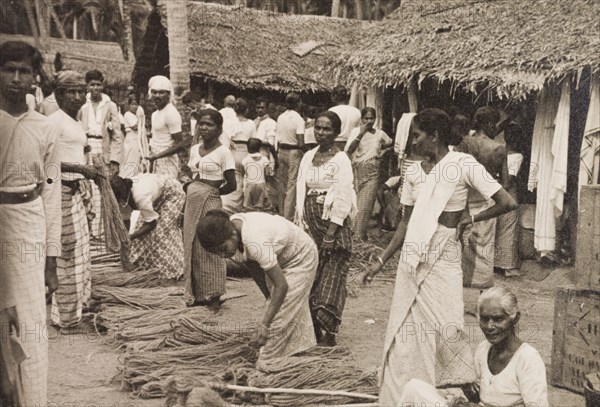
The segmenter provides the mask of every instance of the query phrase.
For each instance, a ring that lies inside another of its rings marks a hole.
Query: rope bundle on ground
[[[123,382],[130,386],[133,391],[134,395],[144,398],[161,397],[165,395],[163,382],[170,376],[179,375],[190,378],[194,384],[200,385],[203,381],[217,379],[230,369],[247,368],[253,367],[257,359],[257,351],[249,346],[249,337],[235,336],[227,340],[201,345],[189,345],[156,351],[128,352],[122,359],[121,375]]]
[[[120,305],[126,305],[136,309],[180,309],[185,308],[185,303],[183,299],[184,288],[174,287],[140,288],[97,286],[92,293],[92,298],[104,304]]]
[[[121,264],[105,264],[94,265],[91,267],[92,283],[93,286],[127,287],[130,288],[151,288],[160,286],[160,281],[157,270],[153,269],[143,270],[145,269],[139,269],[129,272],[123,272]]]

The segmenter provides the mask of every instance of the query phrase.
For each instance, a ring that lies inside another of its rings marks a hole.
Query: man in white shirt
[[[224,106],[219,112],[223,117],[223,130],[221,136],[219,136],[219,140],[222,145],[229,147],[232,143],[231,139],[235,136],[239,122],[237,115],[234,109],[236,98],[232,95],[228,95],[224,100]]]
[[[355,107],[348,105],[349,99],[349,95],[346,88],[342,86],[338,86],[333,89],[331,97],[334,104],[329,110],[336,113],[340,117],[342,126],[341,127],[341,131],[339,135],[335,140],[336,146],[342,150],[343,150],[351,130],[360,126],[361,116],[360,110]]]
[[[280,194],[278,184],[275,179],[275,172],[278,167],[278,157],[276,149],[277,143],[277,122],[271,118],[268,112],[269,102],[265,99],[258,99],[255,108],[257,116],[254,122],[256,129],[256,137],[261,140],[262,144],[260,151],[262,155],[269,159],[269,166],[265,169],[265,173],[267,186],[267,193],[269,198],[269,202],[273,207],[272,209],[277,212],[280,212],[279,204]]]
[[[172,84],[170,80],[163,76],[155,76],[150,79],[148,87],[150,96],[155,104],[157,110],[152,113],[151,120],[152,138],[150,142],[150,147],[153,154],[148,158],[153,164],[153,173],[161,174],[169,178],[177,179],[180,169],[180,161],[177,153],[189,146],[189,142],[184,139],[181,126],[182,122],[181,116],[173,104],[174,100],[174,92]]]
[[[279,201],[280,209],[283,209],[282,215],[292,222],[295,213],[296,191],[296,183],[300,162],[306,149],[304,141],[305,122],[301,115],[296,111],[300,106],[301,100],[299,94],[291,92],[286,97],[286,104],[287,110],[280,115],[277,120],[277,138],[279,162],[280,163],[278,175],[281,192]]]

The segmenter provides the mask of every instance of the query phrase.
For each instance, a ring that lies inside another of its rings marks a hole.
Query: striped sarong
[[[74,191],[69,187],[62,185],[62,227],[61,236],[62,254],[57,260],[57,273],[59,286],[53,297],[51,312],[51,319],[54,324],[63,327],[75,326],[81,321],[83,305],[89,300],[91,293],[91,276],[90,271],[91,265],[89,239],[89,232],[84,205],[79,191]]]
[[[319,263],[314,283],[311,291],[310,302],[311,313],[314,324],[324,329],[329,333],[334,334],[338,332],[341,321],[347,293],[346,285],[352,249],[351,229],[348,218],[343,227],[338,229],[334,248],[329,253],[319,250]],[[317,196],[306,196],[304,210],[304,219],[309,228],[309,233],[319,248],[321,247],[323,238],[327,232],[329,221],[322,220],[323,206],[317,202]]]
[[[225,294],[226,266],[225,260],[214,254],[209,253],[204,249],[196,238],[196,230],[200,221],[210,209],[223,209],[218,189],[198,181],[193,181],[188,187],[185,208],[183,233],[184,255],[185,300],[188,305],[202,301],[206,301]]]
[[[384,341],[383,366],[380,378],[380,391],[379,402],[381,406],[393,406],[400,405],[400,397],[407,382],[411,379],[419,379],[439,386],[460,384],[474,382],[476,377],[472,353],[467,342],[468,337],[464,330],[464,308],[461,263],[461,248],[455,237],[456,231],[439,224],[430,242],[426,261],[419,264],[414,275],[412,267],[403,262],[403,252],[399,262],[386,336]]]
[[[480,221],[466,227],[463,235],[463,239],[466,243],[463,248],[462,259],[463,280],[464,287],[487,288],[493,286],[494,282],[494,276],[493,271],[495,256],[495,240],[497,219],[493,218],[485,221]],[[472,216],[492,206],[493,202],[475,202],[469,203],[469,211]]]
[[[158,159],[153,162],[152,173],[157,174],[163,175],[169,178],[177,179],[180,171],[180,162],[178,154],[173,154],[168,156]],[[167,146],[163,148],[152,145],[150,147],[153,155],[156,155],[170,147],[171,146]]]
[[[185,194],[180,183],[176,179],[166,178],[160,197],[153,204],[154,209],[160,216],[154,229],[147,234],[137,239],[132,240],[130,244],[130,260],[135,268],[156,269],[160,279],[179,279],[183,274],[184,256],[182,232],[176,223],[185,201]],[[136,230],[142,226],[144,221],[139,219]]]
[[[520,268],[521,264],[519,252],[520,234],[519,226],[518,222],[519,218],[519,210],[514,210],[498,217],[496,222],[495,241],[494,266],[500,268],[507,270]],[[511,195],[516,199],[516,193],[511,191]]]
[[[90,182],[91,190],[91,213],[88,213],[88,218],[92,219],[89,225],[89,230],[90,236],[101,241],[103,238],[103,229],[101,223],[101,199],[99,187],[94,182]],[[93,159],[99,156],[103,157],[103,152],[102,139],[89,137],[88,140],[88,145],[90,146],[91,150],[88,157],[88,165],[94,165]]]
[[[48,344],[46,325],[45,287],[44,277],[46,233],[46,223],[43,199],[39,198],[31,202],[20,204],[10,204],[0,205],[0,222],[2,229],[0,236],[0,244],[3,249],[3,254],[0,258],[1,273],[8,273],[9,287],[0,287],[0,295],[5,295],[5,290],[11,290],[16,303],[16,309],[21,327],[21,336],[19,340],[28,358],[19,365],[17,384],[20,388],[20,403],[24,406],[45,406],[47,402]],[[4,313],[0,313],[0,340],[7,341],[10,334],[8,330],[9,325]],[[0,351],[6,348],[1,342]]]
[[[354,186],[357,193],[357,203],[358,211],[354,223],[354,235],[361,239],[366,237],[366,233],[373,210],[377,195],[377,190],[379,182],[380,159],[374,158],[353,164],[354,176]]]

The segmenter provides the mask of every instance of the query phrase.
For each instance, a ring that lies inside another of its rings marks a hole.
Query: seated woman
[[[275,357],[283,357],[307,350],[316,344],[309,307],[309,296],[318,264],[318,252],[315,244],[308,234],[291,222],[280,216],[257,212],[229,215],[221,210],[210,210],[200,222],[197,229],[197,237],[204,249],[223,258],[231,258],[240,251],[245,262],[255,261],[264,271],[270,297],[267,301],[266,311],[259,326],[255,341],[258,346],[262,346],[259,357],[259,363]]]
[[[140,210],[140,216],[134,232],[130,236],[130,260],[134,267],[149,269],[156,269],[161,279],[179,279],[183,274],[183,243],[181,231],[177,226],[179,217],[185,201],[185,194],[180,183],[176,180],[158,174],[144,173],[127,178],[123,178],[116,176],[111,179],[111,186],[116,198],[122,206],[128,206],[133,210]]]
[[[485,290],[478,299],[479,324],[486,339],[478,345],[475,355],[475,368],[478,380],[474,387],[475,392],[464,391],[470,401],[454,400],[453,406],[528,406],[545,407],[549,406],[547,394],[546,372],[544,363],[536,349],[520,340],[516,332],[520,314],[515,294],[504,288],[496,286]],[[400,401],[402,406],[443,406],[448,404],[447,399],[434,386],[421,380],[413,379],[406,384]]]

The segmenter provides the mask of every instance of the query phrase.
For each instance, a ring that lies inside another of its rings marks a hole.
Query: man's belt
[[[6,192],[0,191],[0,205],[9,204],[21,204],[31,202],[38,198],[40,193],[42,183],[40,184],[32,190],[25,192]]]
[[[99,135],[87,134],[87,138],[97,139],[101,139],[103,138],[102,135]]]
[[[279,149],[286,150],[292,150],[301,149],[301,146],[297,145],[283,143],[279,143],[278,146]]]
[[[247,141],[243,140],[232,140],[234,144],[242,144],[246,145],[247,143]]]

